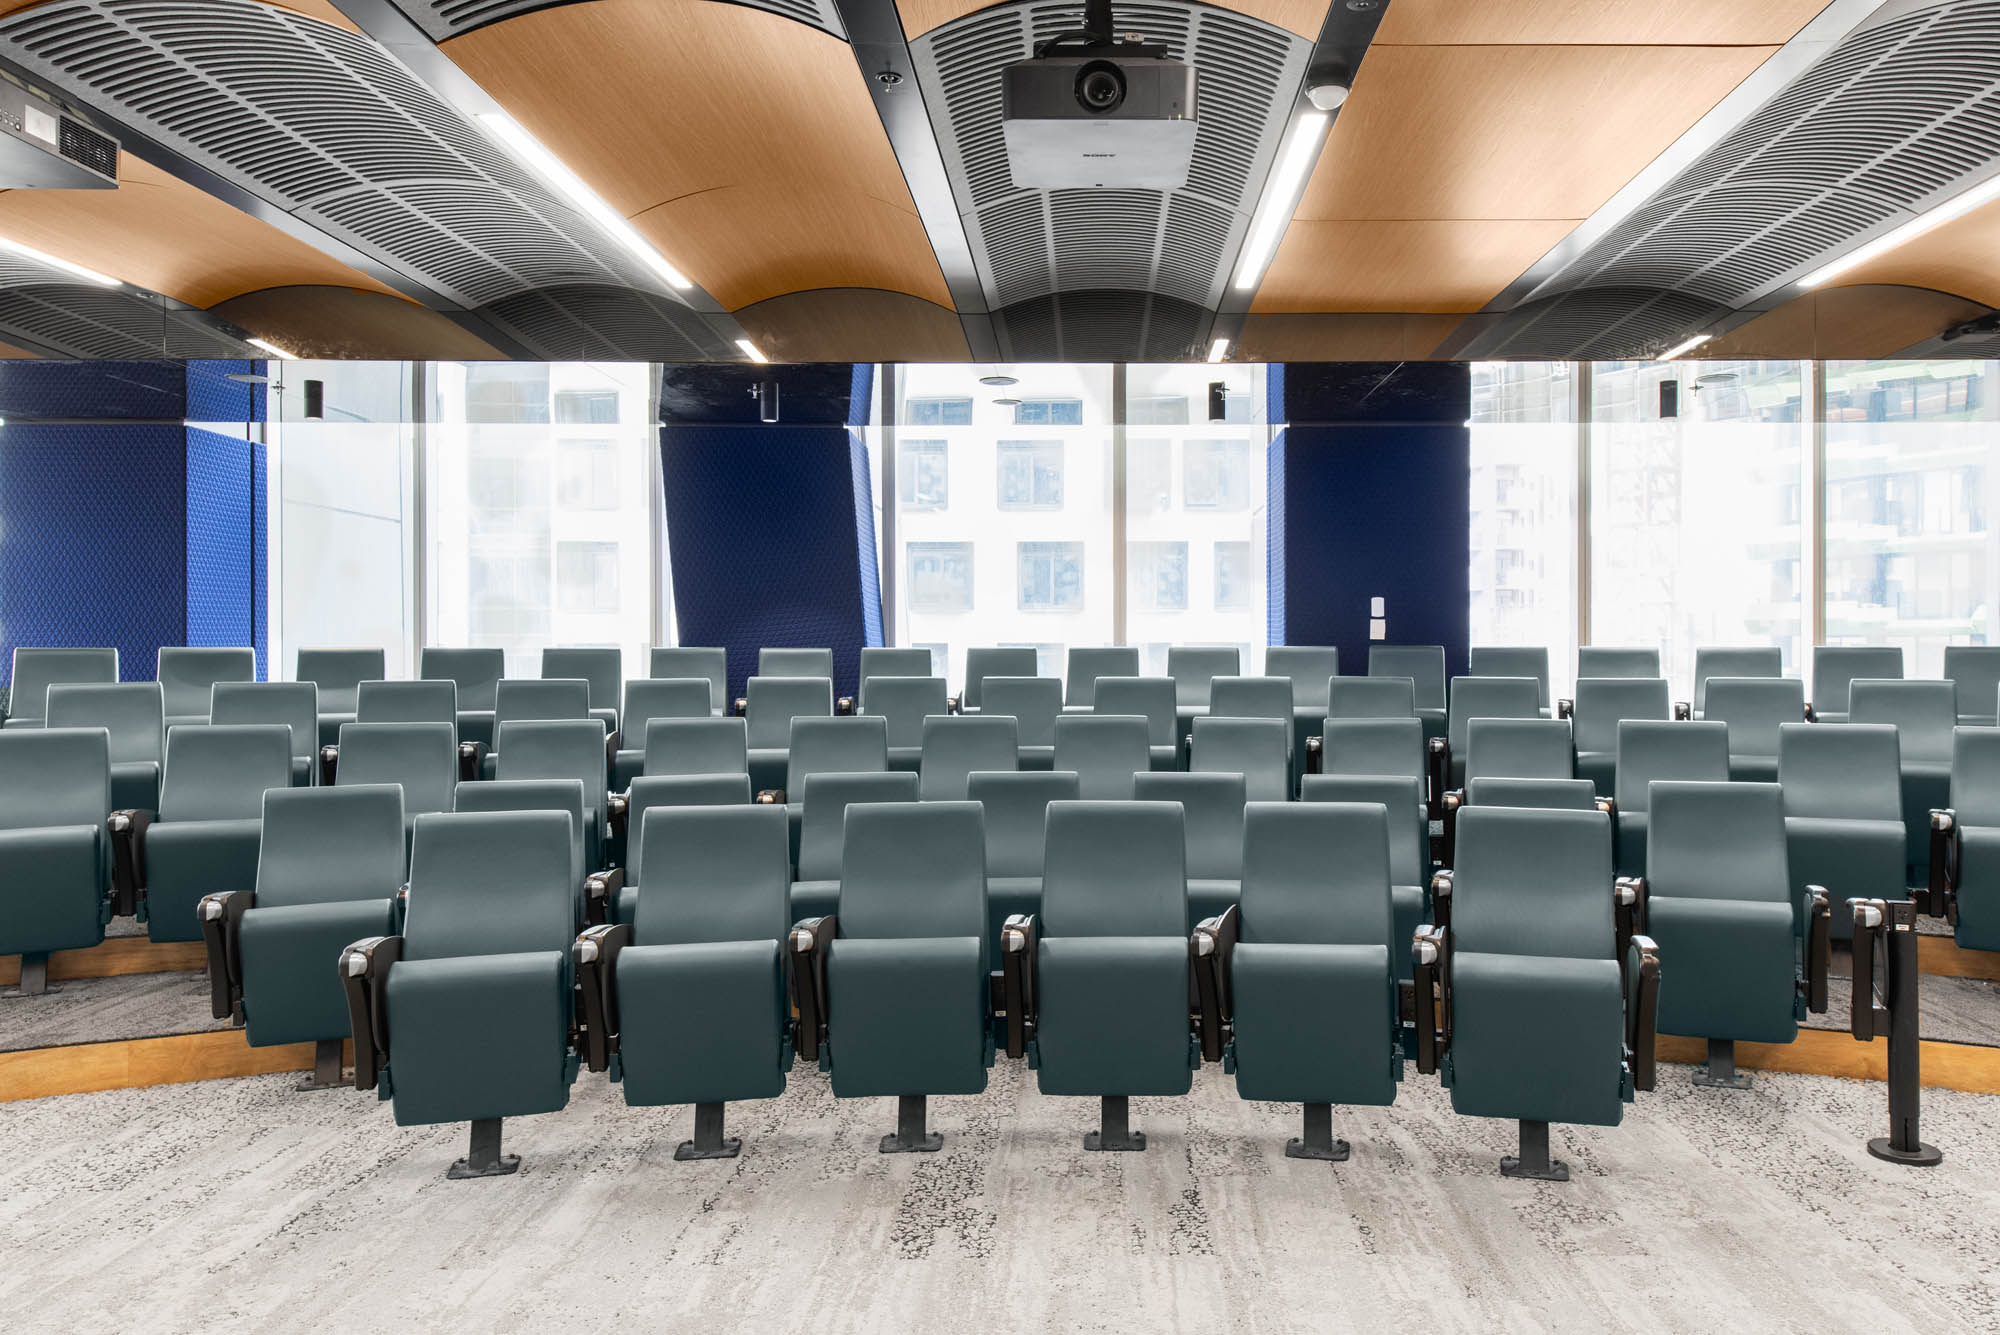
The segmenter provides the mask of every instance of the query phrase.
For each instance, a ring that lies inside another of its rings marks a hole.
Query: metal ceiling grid
[[[580,2],[584,0],[394,0],[398,7],[434,40],[440,42],[484,26],[531,12]],[[728,0],[795,20],[844,39],[846,34],[831,0]]]

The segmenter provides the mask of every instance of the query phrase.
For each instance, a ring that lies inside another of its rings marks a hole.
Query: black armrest
[[[145,843],[153,812],[141,809],[128,809],[111,812],[106,823],[113,854],[112,907],[116,916],[131,916],[136,913],[138,901],[146,883]]]
[[[1306,738],[1306,774],[1319,774],[1323,772],[1324,735],[1317,735]]]
[[[848,696],[843,696],[836,699],[834,709],[835,716],[853,716],[856,711],[856,703],[854,697]]]
[[[1594,804],[1596,809],[1609,817],[1615,826],[1617,816],[1617,806],[1615,797],[1595,797]]]
[[[1614,919],[1618,957],[1621,963],[1621,972],[1625,972],[1628,947],[1635,937],[1647,929],[1648,886],[1644,877],[1619,877],[1614,880]],[[1632,982],[1627,976],[1624,980],[1628,988]]]
[[[963,699],[962,695],[949,697],[947,701],[947,715],[963,715]]]
[[[1919,911],[1931,916],[1944,918],[1955,925],[1957,918],[1956,896],[1959,886],[1959,842],[1954,809],[1932,809],[1930,815],[1928,886],[1920,896]]]
[[[580,1053],[591,1072],[604,1072],[617,1049],[619,1029],[615,974],[617,955],[630,941],[630,925],[597,925],[588,928],[573,942],[572,953],[582,1014]]]
[[[1801,945],[1802,957],[1798,982],[1808,1013],[1824,1014],[1828,1008],[1828,979],[1830,971],[1830,908],[1828,892],[1824,886],[1808,885],[1804,898],[1805,934]]]
[[[786,803],[786,791],[782,789],[766,789],[757,791],[754,800],[755,804],[782,805]]]
[[[797,1016],[793,1048],[798,1056],[810,1062],[817,1062],[821,1045],[827,1037],[827,1019],[825,977],[828,948],[837,934],[837,918],[832,915],[802,920],[793,926],[787,940],[787,973],[791,1003]]]
[[[1635,1092],[1650,1092],[1656,1088],[1656,1047],[1659,980],[1658,946],[1649,936],[1638,934],[1630,938],[1628,953],[1637,957],[1629,963],[1621,956],[1621,965],[1635,981],[1627,1003],[1627,1041]]]
[[[623,868],[613,868],[592,873],[585,879],[585,904],[586,922],[594,926],[607,923],[611,906],[624,885],[625,873]]]
[[[607,820],[610,831],[614,838],[621,838],[627,833],[629,817],[629,795],[625,793],[608,793],[607,798]]]
[[[1441,925],[1425,924],[1417,929],[1413,939],[1414,991],[1414,1020],[1417,1042],[1417,1069],[1422,1074],[1436,1074],[1440,1060],[1448,1050],[1450,1034],[1449,951],[1449,929]]]
[[[1560,720],[1567,720],[1572,718],[1574,709],[1574,700],[1559,698],[1556,702],[1556,708],[1555,717]]]
[[[1462,790],[1452,790],[1444,793],[1440,802],[1442,826],[1441,863],[1448,868],[1455,865],[1456,824],[1459,810],[1466,804],[1466,793]]]
[[[747,697],[736,697],[733,702],[733,714],[739,716],[743,716],[747,714]]]
[[[336,745],[322,746],[318,752],[319,780],[321,786],[332,786],[336,784],[339,747]]]
[[[1693,707],[1691,702],[1675,702],[1672,707],[1672,720],[1677,721],[1691,721],[1693,717]]]
[[[1007,1023],[1005,1052],[1011,1058],[1022,1058],[1034,1036],[1038,1004],[1036,970],[1039,930],[1035,915],[1012,915],[1006,919],[1002,930],[1003,982]]]
[[[1192,758],[1193,740],[1192,731],[1181,743],[1181,766],[1183,770],[1192,770]]]
[[[1434,873],[1430,883],[1430,922],[1439,929],[1449,928],[1451,916],[1451,901],[1454,883],[1454,873],[1452,869],[1446,868]]]
[[[1203,1061],[1220,1062],[1233,1035],[1233,950],[1238,938],[1240,919],[1238,907],[1232,905],[1223,914],[1203,920],[1196,926],[1190,940],[1190,956],[1194,971],[1199,1007],[1197,1022]]]
[[[1876,960],[1877,945],[1884,940],[1888,921],[1887,905],[1880,899],[1849,899],[1849,904],[1853,913],[1852,964],[1852,991],[1850,1015],[1850,1031],[1857,1040],[1866,1042],[1888,1033],[1887,1010],[1877,1005],[1875,994]]]
[[[389,1059],[389,1028],[386,1015],[386,983],[391,966],[403,957],[404,938],[399,935],[364,938],[343,949],[338,958],[338,970],[346,998],[354,1044],[354,1082],[358,1091],[375,1089],[380,1071]]]
[[[485,743],[473,741],[459,743],[459,778],[461,782],[476,781],[482,777],[484,760],[489,749]]]
[[[207,893],[197,905],[206,952],[211,991],[211,1009],[214,1019],[242,1022],[242,976],[240,956],[240,924],[243,913],[254,904],[254,893],[247,891]]]
[[[1431,738],[1428,744],[1427,757],[1429,766],[1428,781],[1429,818],[1440,819],[1442,814],[1442,797],[1449,781],[1450,771],[1450,746],[1448,738]]]
[[[1803,716],[1803,721],[1810,723],[1817,723],[1819,720],[1813,704],[1809,701],[1804,705]]]

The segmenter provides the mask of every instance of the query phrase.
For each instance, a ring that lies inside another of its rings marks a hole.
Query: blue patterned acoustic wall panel
[[[880,647],[884,642],[884,623],[881,599],[870,450],[863,429],[869,424],[873,395],[875,367],[870,363],[857,363],[853,368],[849,399],[850,455],[852,472],[863,623],[863,642],[868,647]]]
[[[186,428],[186,644],[204,646],[236,646],[254,643],[255,521],[252,500],[255,481],[251,442],[193,426]]]

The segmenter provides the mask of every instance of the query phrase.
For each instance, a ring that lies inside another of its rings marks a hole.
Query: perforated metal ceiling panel
[[[1081,25],[1082,5],[1066,0],[1035,0],[977,11],[927,32],[910,47],[988,303],[996,312],[1019,306],[1018,319],[1000,321],[1002,329],[1039,330],[1032,347],[1063,345],[1069,358],[1084,356],[1082,348],[1132,347],[1134,314],[1144,316],[1154,305],[1130,300],[1042,302],[1055,294],[1094,292],[1153,294],[1194,309],[1186,338],[1199,337],[1203,312],[1218,302],[1283,132],[1312,43],[1272,25],[1232,12],[1174,0],[1134,0],[1117,8],[1117,29],[1142,34],[1200,70],[1198,134],[1187,186],[1182,190],[1019,190],[1011,182],[1001,123],[1000,70],[1030,56],[1034,44]],[[1144,338],[1153,347],[1171,322]]]
[[[1724,313],[1750,306],[1800,278],[1856,241],[1881,232],[1991,174],[2000,159],[2000,90],[1992,54],[2000,45],[2000,0],[1944,0],[1923,6],[1899,6],[1849,35],[1614,229],[1556,273],[1468,350],[1468,354],[1520,357],[1631,356],[1655,353]]]
[[[198,313],[181,310],[129,288],[109,288],[81,283],[68,272],[11,252],[0,252],[0,341],[29,344],[61,355],[82,358],[140,359],[159,358],[255,358],[263,355]]]
[[[435,40],[440,41],[492,23],[536,10],[580,2],[584,0],[395,0],[396,5]],[[845,39],[845,33],[831,0],[728,0],[790,18]]]

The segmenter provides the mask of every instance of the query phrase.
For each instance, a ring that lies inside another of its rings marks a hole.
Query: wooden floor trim
[[[52,980],[98,978],[157,972],[202,970],[206,967],[205,945],[200,942],[176,942],[156,943],[142,937],[111,937],[94,947],[53,952],[49,959],[49,976]],[[19,982],[20,956],[0,956],[0,987],[11,986]]]
[[[1950,937],[1920,935],[1918,939],[1920,970],[1925,973],[1969,978],[2000,982],[2000,953],[1960,948]]]
[[[1784,1045],[1737,1043],[1736,1062],[1742,1068],[1886,1081],[1887,1039],[1862,1044],[1844,1031],[1800,1029],[1796,1041]],[[1923,1086],[1986,1094],[2000,1093],[2000,1048],[1924,1040],[1920,1045]],[[1661,1035],[1657,1053],[1662,1062],[1695,1065],[1707,1060],[1704,1039]]]
[[[242,1030],[232,1029],[191,1034],[0,1053],[0,1101],[7,1101],[308,1069],[312,1068],[314,1047],[306,1043],[251,1049]]]

